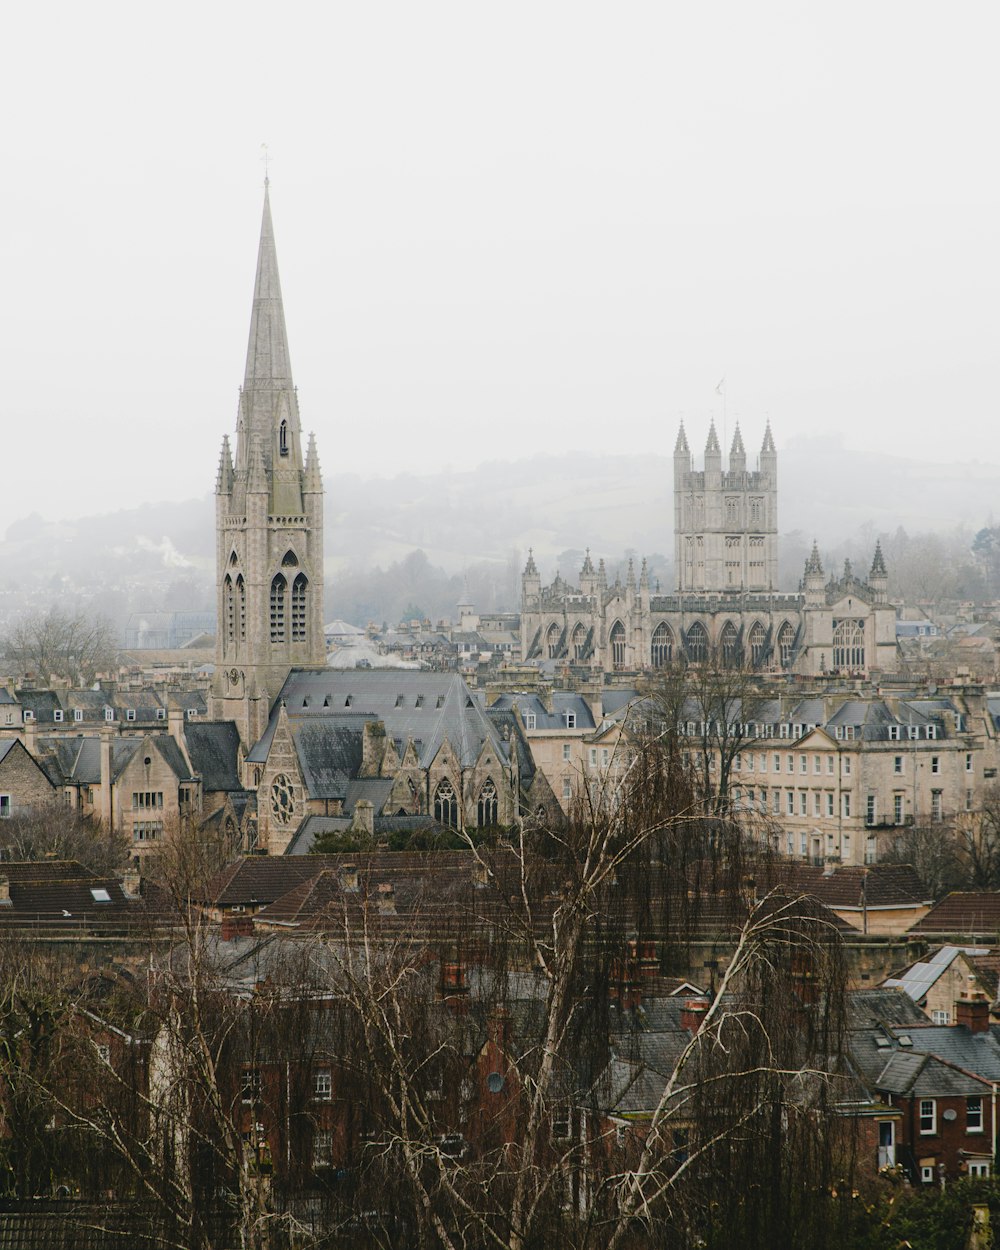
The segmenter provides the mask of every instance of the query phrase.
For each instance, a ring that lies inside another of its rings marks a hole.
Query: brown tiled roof
[[[421,867],[443,871],[458,868],[471,872],[472,856],[467,852],[346,852],[335,855],[279,856],[245,856],[235,861],[210,880],[202,901],[221,908],[254,904],[263,907],[281,898],[296,887],[315,878],[323,869],[337,869],[347,864],[354,864],[361,870],[376,872],[406,872]]]
[[[929,902],[931,898],[913,867],[906,864],[879,864],[868,866],[845,866],[825,867],[798,863],[787,863],[778,868],[779,879],[785,884],[810,895],[830,907],[861,907],[865,902],[869,907],[916,906]]]
[[[967,938],[981,938],[1000,934],[1000,892],[986,891],[953,891],[938,903],[919,921],[910,928],[909,932],[915,934],[936,934]]]

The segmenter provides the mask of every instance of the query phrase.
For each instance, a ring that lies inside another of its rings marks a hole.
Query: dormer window
[[[26,722],[34,720],[34,713],[32,709],[25,708],[23,714],[23,718]]]
[[[136,712],[134,708],[128,708],[126,711],[126,719],[131,722],[136,720]]]
[[[288,455],[288,439],[287,420],[282,420],[279,427],[279,454],[284,457]]]
[[[83,710],[79,708],[75,708],[73,713],[73,717],[75,722],[82,722],[83,718]]]
[[[162,708],[156,708],[156,719],[161,721],[166,719],[166,709]]]
[[[533,712],[526,712],[524,716],[524,727],[528,730],[534,730],[536,726],[536,714]]]
[[[567,729],[576,729],[576,716],[574,712],[566,712],[565,715]]]
[[[64,718],[64,714],[62,709],[55,709],[53,713],[53,720],[57,723],[61,723]]]
[[[114,722],[114,709],[111,707],[105,707],[105,722]]]

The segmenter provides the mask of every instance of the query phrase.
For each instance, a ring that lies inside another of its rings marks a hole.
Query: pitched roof
[[[983,937],[1000,934],[1000,892],[988,891],[953,891],[931,908],[927,914],[910,928],[909,932],[915,934],[937,934],[960,937]]]
[[[238,730],[234,721],[219,721],[201,722],[187,720],[184,725],[184,737],[188,754],[195,772],[201,775],[204,792],[234,792],[242,790],[242,784],[239,774],[239,754],[240,740]]]

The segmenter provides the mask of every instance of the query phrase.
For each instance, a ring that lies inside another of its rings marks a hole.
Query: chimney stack
[[[989,1027],[990,1004],[980,992],[974,992],[970,995],[964,993],[955,1003],[956,1013],[956,1023],[967,1027],[971,1033],[982,1033],[987,1031]]]
[[[709,1008],[709,1001],[706,997],[684,999],[680,1015],[681,1028],[686,1030],[693,1034],[699,1032]]]

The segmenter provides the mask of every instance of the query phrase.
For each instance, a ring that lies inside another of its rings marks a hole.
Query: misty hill
[[[672,542],[672,457],[647,454],[602,455],[572,450],[563,456],[493,462],[472,470],[385,479],[335,474],[326,478],[326,543],[330,614],[349,616],[350,604],[338,600],[337,585],[363,619],[391,614],[388,584],[370,585],[376,569],[405,564],[405,596],[413,600],[434,569],[441,584],[424,597],[448,601],[446,610],[418,603],[430,616],[450,613],[465,590],[485,608],[515,605],[520,568],[532,546],[544,578],[559,570],[574,577],[585,547],[606,558],[612,578],[626,554],[651,557],[651,574],[669,585]],[[69,522],[48,522],[36,514],[12,524],[0,544],[0,589],[4,614],[61,599],[99,605],[116,619],[138,609],[212,607],[214,563],[214,502],[209,494],[201,499],[85,516]],[[861,456],[829,438],[798,438],[779,453],[779,491],[784,583],[796,583],[803,553],[815,536],[824,550],[838,550],[880,532],[976,530],[987,523],[1000,490],[1000,467],[981,463],[931,464],[903,456]],[[427,561],[405,560],[417,549],[426,553]]]

